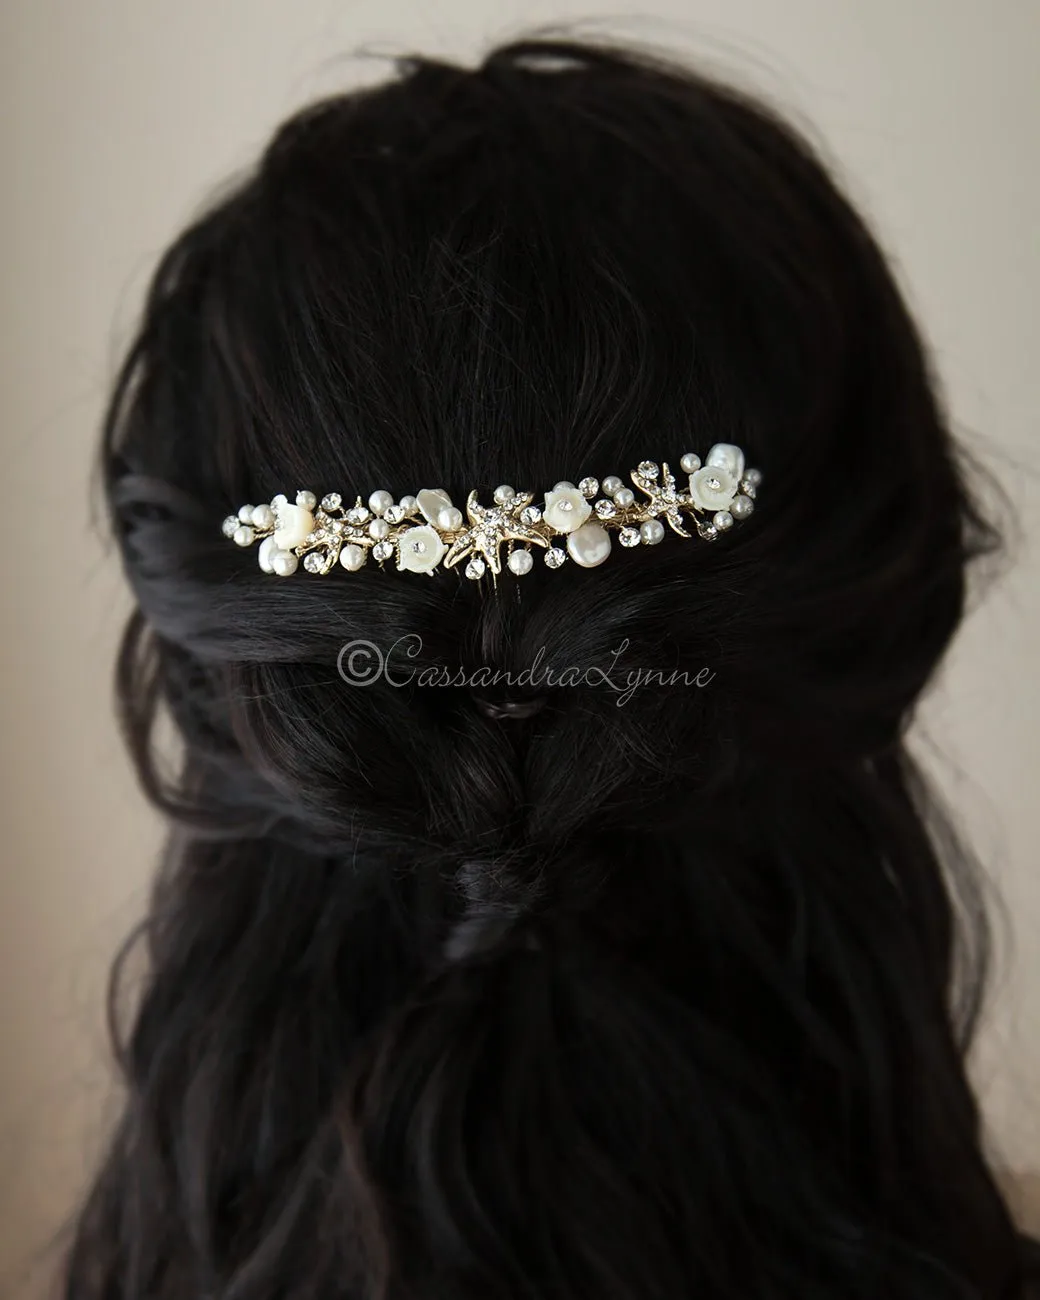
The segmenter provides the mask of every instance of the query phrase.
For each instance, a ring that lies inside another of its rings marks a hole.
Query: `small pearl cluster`
[[[494,489],[492,506],[481,506],[476,492],[469,493],[464,514],[443,488],[425,489],[397,500],[383,488],[346,506],[339,492],[319,498],[310,490],[299,490],[291,503],[285,495],[275,496],[269,504],[245,505],[223,521],[223,535],[243,548],[259,541],[258,562],[263,572],[288,577],[300,566],[312,574],[326,574],[337,564],[354,573],[366,565],[369,555],[381,566],[394,559],[397,569],[427,574],[465,562],[465,576],[476,581],[490,569],[493,580],[502,570],[501,548],[506,547],[505,565],[518,577],[531,571],[537,547],[549,569],[561,568],[568,559],[585,568],[597,567],[609,557],[614,531],[622,548],[660,544],[669,528],[680,536],[691,537],[686,524],[692,523],[699,538],[713,540],[751,514],[762,477],[758,470],[746,467],[744,453],[734,444],[715,444],[703,460],[693,452],[682,455],[678,463],[687,483],[681,487],[666,462],[643,461],[630,475],[632,488],[614,475],[559,482],[535,505],[534,495],[503,484]]]

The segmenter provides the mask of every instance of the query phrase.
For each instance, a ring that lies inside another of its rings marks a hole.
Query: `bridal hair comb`
[[[489,570],[494,580],[502,570],[502,547],[506,548],[505,564],[515,576],[529,573],[538,547],[548,568],[560,568],[569,558],[581,567],[594,568],[606,560],[612,548],[612,531],[624,548],[660,543],[668,527],[681,537],[690,538],[689,522],[702,540],[712,540],[751,514],[762,474],[745,466],[744,452],[734,444],[713,445],[704,462],[694,453],[683,454],[679,463],[687,482],[681,487],[666,463],[643,461],[629,476],[640,497],[616,476],[558,482],[537,506],[534,495],[503,484],[493,491],[493,505],[481,505],[476,490],[469,493],[464,516],[443,488],[424,489],[395,502],[390,492],[380,489],[348,506],[335,491],[318,500],[312,491],[299,490],[293,504],[282,494],[265,505],[246,505],[223,521],[223,534],[243,548],[259,541],[258,559],[261,570],[284,577],[295,573],[302,558],[305,571],[327,575],[337,562],[350,572],[363,568],[370,554],[380,567],[394,559],[397,569],[430,574],[465,562],[465,577],[478,581]]]

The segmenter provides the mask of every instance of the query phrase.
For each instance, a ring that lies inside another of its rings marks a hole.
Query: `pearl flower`
[[[437,566],[445,553],[446,547],[436,530],[431,526],[416,526],[405,531],[398,539],[398,569],[429,573]]]
[[[287,551],[304,543],[315,526],[314,516],[308,508],[297,505],[284,504],[275,509],[276,527],[274,535],[275,544],[278,549]]]
[[[689,476],[690,499],[697,509],[713,514],[729,506],[737,493],[737,482],[730,470],[718,465],[707,465]]]
[[[571,533],[583,525],[592,512],[592,507],[578,488],[568,484],[560,484],[553,491],[546,493],[543,520],[555,531],[561,533]]]

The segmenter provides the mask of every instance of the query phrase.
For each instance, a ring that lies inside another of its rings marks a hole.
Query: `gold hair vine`
[[[313,491],[299,490],[293,504],[280,494],[267,505],[246,505],[223,521],[223,535],[244,548],[259,540],[258,560],[262,571],[289,577],[301,562],[311,574],[327,574],[338,562],[349,571],[361,570],[370,555],[381,566],[393,559],[398,570],[432,574],[439,567],[450,569],[465,561],[465,577],[478,580],[489,570],[494,578],[502,571],[501,548],[506,546],[506,565],[513,574],[524,575],[533,568],[533,548],[541,548],[546,566],[556,570],[569,558],[586,569],[602,564],[611,552],[613,530],[623,548],[658,544],[665,536],[665,523],[680,537],[692,537],[685,524],[692,523],[699,538],[711,540],[751,514],[761,472],[745,468],[745,454],[734,444],[713,445],[703,464],[699,456],[688,452],[679,459],[688,484],[680,488],[667,463],[644,461],[629,476],[641,499],[616,476],[560,482],[535,506],[534,495],[503,484],[494,490],[492,506],[481,505],[475,490],[467,497],[465,517],[443,488],[425,489],[396,501],[388,491],[379,490],[347,507],[339,493],[329,493],[319,501]]]

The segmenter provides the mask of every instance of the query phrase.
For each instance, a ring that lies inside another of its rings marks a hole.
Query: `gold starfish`
[[[657,466],[650,462],[643,462],[638,469],[631,472],[631,481],[651,499],[639,505],[640,515],[646,519],[663,517],[675,533],[684,537],[692,536],[685,528],[681,508],[692,509],[692,502],[688,494],[676,490],[676,483],[667,463],[662,463],[659,478],[657,474]]]
[[[467,497],[466,510],[469,526],[451,544],[442,562],[445,568],[451,568],[468,557],[478,557],[484,561],[494,577],[501,573],[500,548],[503,543],[517,541],[547,547],[549,543],[534,524],[528,525],[521,521],[520,514],[533,500],[533,494],[516,494],[509,506],[495,505],[486,508],[478,503],[476,490]]]

